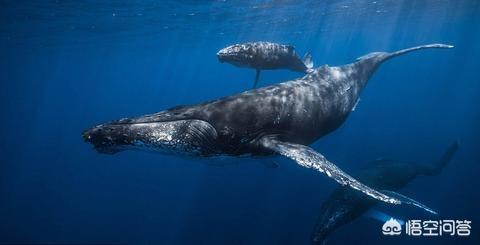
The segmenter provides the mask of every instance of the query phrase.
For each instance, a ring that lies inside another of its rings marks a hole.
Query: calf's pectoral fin
[[[256,69],[256,73],[254,83],[253,88],[257,88],[256,87],[259,80],[261,70],[260,69]]]
[[[280,141],[271,137],[265,136],[260,140],[260,144],[267,149],[268,149],[295,161],[301,166],[314,169],[325,174],[342,185],[350,187],[378,200],[388,203],[395,204],[401,204],[402,202],[396,198],[390,196],[373,189],[363,184],[346,173],[344,172],[334,164],[327,160],[324,156],[307,146],[303,145],[285,142]]]

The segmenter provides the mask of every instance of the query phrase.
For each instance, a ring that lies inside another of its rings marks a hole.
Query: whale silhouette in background
[[[404,187],[411,181],[420,176],[431,176],[438,175],[451,159],[458,148],[458,142],[453,142],[448,148],[440,159],[436,162],[429,164],[421,164],[383,159],[374,161],[371,166],[361,171],[353,176],[363,183],[375,189],[382,190],[396,191]],[[376,204],[377,200],[362,195],[357,192],[345,187],[339,187],[322,203],[320,214],[311,237],[312,244],[323,244],[327,236],[334,232],[337,229],[353,221],[357,218],[361,216]]]
[[[392,197],[366,186],[344,172],[319,153],[307,146],[327,134],[338,128],[343,123],[354,107],[368,81],[380,64],[389,59],[413,51],[431,48],[452,48],[453,46],[441,44],[430,44],[389,53],[385,52],[375,52],[359,58],[356,62],[338,67],[323,66],[313,70],[304,77],[266,87],[251,90],[235,95],[195,105],[179,106],[153,114],[138,117],[122,119],[98,125],[83,132],[83,139],[92,144],[98,152],[111,154],[128,149],[133,149],[185,154],[204,157],[224,155],[231,156],[266,155],[279,154],[291,159],[301,166],[322,172],[342,185],[348,186],[374,198],[388,203],[399,204],[403,202],[397,197]]]

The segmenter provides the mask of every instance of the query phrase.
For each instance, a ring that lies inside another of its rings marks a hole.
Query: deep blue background
[[[453,140],[458,139],[461,145],[457,155],[439,176],[417,179],[400,192],[425,203],[441,213],[439,217],[429,217],[414,210],[383,207],[383,212],[399,212],[404,218],[467,219],[473,221],[471,238],[385,238],[380,232],[381,222],[363,217],[330,236],[331,245],[347,242],[434,244],[479,244],[480,197],[478,189],[480,165],[480,4],[476,1],[383,1],[177,1],[3,1],[0,5],[0,243],[109,243],[156,244],[307,244],[321,203],[336,185],[331,179],[279,157],[273,158],[280,166],[274,169],[266,167],[261,160],[243,159],[227,159],[220,163],[140,152],[124,152],[114,155],[100,155],[83,142],[80,134],[86,128],[108,120],[154,112],[176,105],[196,103],[250,89],[255,71],[218,63],[215,54],[221,47],[238,42],[264,40],[293,44],[301,55],[310,50],[316,64],[340,65],[351,62],[357,57],[372,51],[391,51],[421,44],[440,42],[456,45],[453,50],[428,50],[399,57],[382,65],[361,96],[361,102],[342,127],[312,146],[348,172],[367,166],[369,161],[381,157],[418,162],[433,162]],[[267,71],[262,73],[260,86],[299,77],[303,74],[287,71]]]

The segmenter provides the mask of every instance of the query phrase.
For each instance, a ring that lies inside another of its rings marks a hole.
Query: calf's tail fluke
[[[306,71],[307,73],[313,70],[313,64],[314,66],[312,55],[310,53],[306,53],[303,58],[302,61],[307,69]]]

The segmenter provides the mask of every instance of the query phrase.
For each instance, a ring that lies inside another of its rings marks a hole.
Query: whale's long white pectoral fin
[[[307,168],[311,168],[326,174],[329,177],[333,179],[342,185],[346,185],[378,200],[389,203],[396,204],[401,204],[401,201],[396,198],[391,197],[367,186],[358,181],[343,171],[334,164],[328,161],[324,156],[307,146],[284,142],[268,137],[262,137],[261,142],[262,146],[295,161],[300,165]]]
[[[401,204],[408,204],[422,209],[432,214],[437,215],[438,213],[432,209],[421,203],[417,201],[398,193],[393,191],[383,190],[381,192],[387,195],[394,197],[398,199],[403,203]]]

